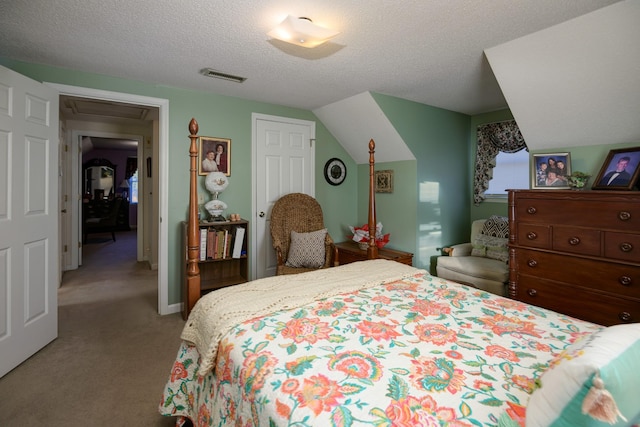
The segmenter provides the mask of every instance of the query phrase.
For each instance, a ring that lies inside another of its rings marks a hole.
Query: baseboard
[[[175,303],[177,304],[172,304],[167,306],[167,312],[163,314],[172,314],[182,312],[182,303]]]

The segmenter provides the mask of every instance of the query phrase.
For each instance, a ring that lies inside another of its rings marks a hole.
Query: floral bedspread
[[[178,417],[177,424],[189,418],[195,426],[457,426],[497,426],[499,418],[505,413],[513,420],[522,424],[529,393],[552,357],[580,336],[599,330],[599,326],[434,277],[422,272],[413,277],[348,294],[324,299],[294,310],[284,310],[237,325],[222,339],[213,373],[198,377],[199,354],[194,347],[185,342],[180,347],[162,397],[160,413]]]

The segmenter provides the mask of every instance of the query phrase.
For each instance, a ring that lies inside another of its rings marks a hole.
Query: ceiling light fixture
[[[276,27],[266,34],[273,38],[307,48],[314,48],[324,43],[335,36],[340,32],[315,25],[309,18],[303,17],[297,18],[289,15]]]

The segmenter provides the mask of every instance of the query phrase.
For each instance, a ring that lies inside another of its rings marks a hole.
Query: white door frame
[[[62,95],[74,96],[149,106],[159,108],[158,160],[158,180],[159,190],[157,195],[159,204],[158,247],[158,312],[162,315],[181,312],[181,303],[169,305],[168,300],[168,225],[166,220],[168,216],[168,164],[169,128],[169,103],[168,99],[150,97],[125,93],[108,91],[83,87],[71,86],[48,82],[43,84],[53,87]]]

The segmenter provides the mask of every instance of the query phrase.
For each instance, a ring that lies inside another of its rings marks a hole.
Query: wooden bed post
[[[369,244],[367,250],[367,259],[374,259],[378,258],[378,249],[375,238],[376,234],[376,219],[375,196],[375,160],[374,156],[375,150],[375,143],[372,138],[369,143],[369,205],[368,210]]]
[[[198,265],[200,244],[198,212],[197,179],[197,158],[198,154],[197,143],[198,136],[197,135],[199,128],[196,120],[192,118],[189,124],[190,140],[190,147],[189,151],[190,161],[190,182],[189,205],[187,229],[187,258],[186,285],[184,290],[183,307],[183,317],[186,321],[191,310],[200,296],[200,274]]]

